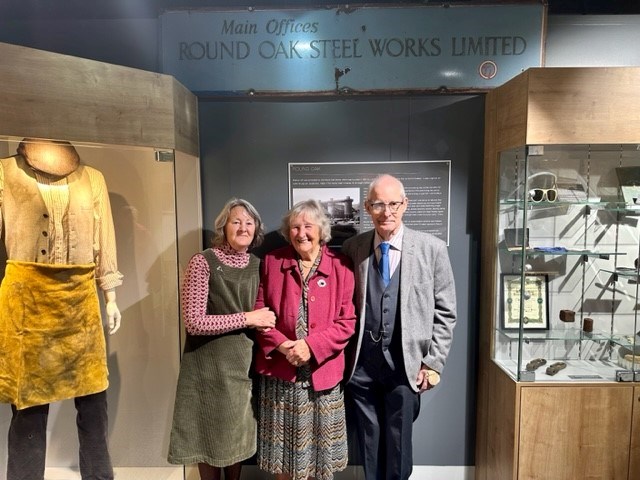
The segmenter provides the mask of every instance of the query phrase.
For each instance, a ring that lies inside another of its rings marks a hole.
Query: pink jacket
[[[315,392],[332,388],[343,379],[345,364],[344,349],[355,330],[356,317],[353,303],[354,277],[351,264],[347,257],[322,246],[322,260],[309,283],[308,304],[308,335],[305,339],[311,351],[312,384]],[[258,373],[293,382],[296,378],[296,370],[276,348],[287,339],[296,340],[295,326],[302,294],[302,281],[293,246],[289,246],[275,250],[267,255],[263,261],[261,279],[255,308],[269,307],[276,314],[276,326],[268,332],[257,334],[258,349],[255,366]]]

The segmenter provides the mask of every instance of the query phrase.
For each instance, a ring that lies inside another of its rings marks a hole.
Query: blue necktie
[[[383,242],[379,244],[380,252],[379,271],[381,275],[385,287],[389,286],[390,280],[389,253],[390,244],[387,242]]]

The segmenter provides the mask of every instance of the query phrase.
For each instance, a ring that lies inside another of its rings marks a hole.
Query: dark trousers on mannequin
[[[13,414],[8,434],[8,455],[7,480],[44,480],[46,450],[46,433],[49,405],[44,405],[18,410],[12,405]],[[74,398],[77,415],[77,424],[79,444],[79,463],[82,480],[113,480],[113,469],[108,451],[107,438],[108,427],[106,391],[100,393]]]
[[[405,480],[409,478],[413,466],[412,441],[413,423],[418,415],[420,407],[420,396],[407,384],[403,370],[392,370],[382,356],[370,351],[368,355],[359,357],[365,361],[358,364],[353,376],[346,387],[347,413],[351,418],[349,423],[356,426],[360,453],[366,480]],[[404,368],[401,361],[395,364]]]

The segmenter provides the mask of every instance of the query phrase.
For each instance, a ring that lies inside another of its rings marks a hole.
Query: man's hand
[[[430,389],[437,385],[440,381],[440,377],[439,373],[431,369],[423,363],[419,371],[416,382],[420,393]]]

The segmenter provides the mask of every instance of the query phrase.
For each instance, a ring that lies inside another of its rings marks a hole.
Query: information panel
[[[301,200],[314,199],[320,201],[331,219],[333,236],[339,235],[350,236],[373,228],[373,224],[364,207],[370,182],[379,174],[388,173],[402,181],[408,201],[408,207],[403,218],[404,224],[413,229],[430,233],[449,243],[450,159],[437,161],[358,163],[289,163],[289,199],[290,207]]]

